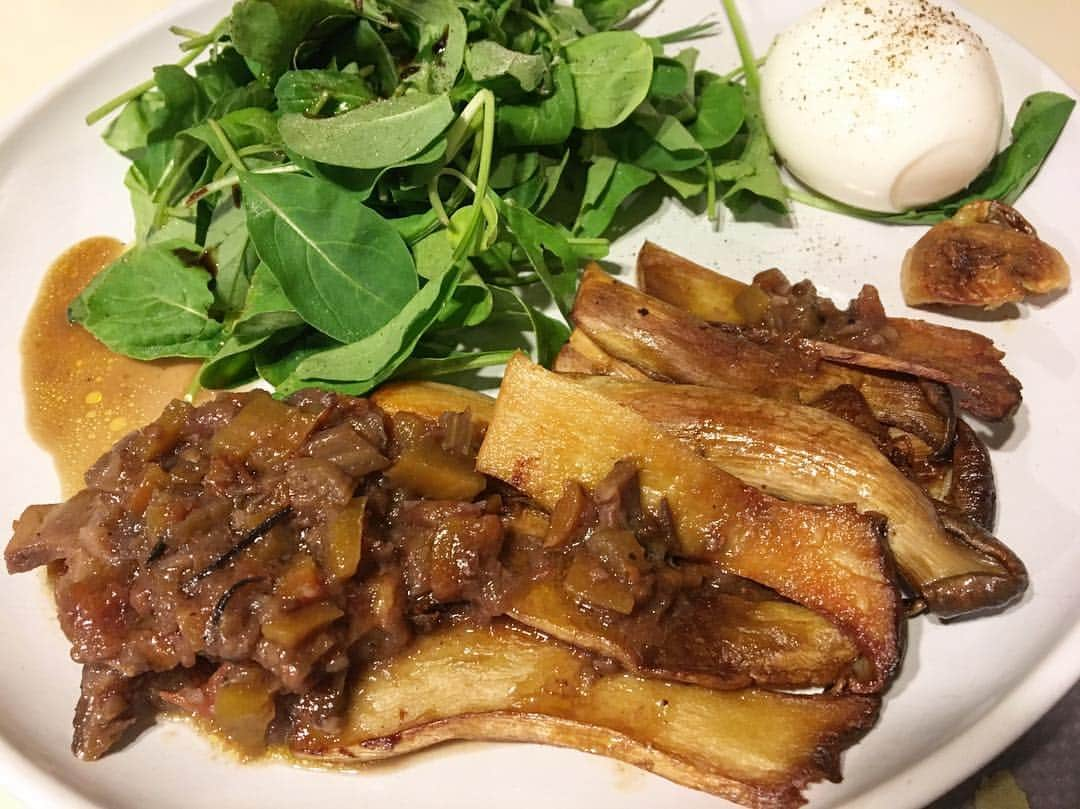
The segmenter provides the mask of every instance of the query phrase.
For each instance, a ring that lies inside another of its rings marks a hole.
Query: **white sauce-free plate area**
[[[1080,430],[1074,411],[1080,388],[1080,291],[1074,290],[1045,305],[1021,309],[1014,318],[959,321],[932,314],[927,318],[984,332],[1008,352],[1007,363],[1024,384],[1024,405],[1011,423],[984,430],[994,450],[999,496],[998,535],[1025,559],[1033,582],[1023,601],[1002,615],[947,626],[926,617],[912,621],[904,672],[887,696],[879,725],[844,758],[844,784],[814,786],[808,793],[814,807],[921,807],[986,761],[1039,717],[1080,675],[1080,521],[1076,477]],[[30,807],[187,808],[193,799],[235,809],[280,809],[309,806],[565,807],[720,807],[728,804],[620,764],[578,752],[528,745],[453,744],[388,765],[352,772],[306,770],[277,763],[241,766],[181,723],[161,723],[121,752],[93,765],[76,761],[68,751],[79,677],[39,576],[0,577],[0,781]],[[229,8],[227,2],[203,2],[178,8],[88,64],[12,123],[0,141],[0,233],[3,237],[2,404],[7,430],[0,496],[0,514],[6,526],[28,504],[56,500],[59,491],[50,460],[25,434],[18,339],[43,270],[68,245],[91,235],[131,236],[131,220],[122,179],[124,166],[81,121],[87,110],[147,76],[151,66],[177,58],[168,23],[206,29]],[[897,291],[900,259],[924,229],[882,226],[798,207],[787,224],[724,220],[718,229],[674,204],[617,243],[611,257],[627,268],[646,236],[738,278],[777,265],[793,278],[811,277],[822,290],[846,301],[865,281],[876,284],[890,313],[908,315]],[[1019,208],[1078,269],[1080,242],[1075,211],[1080,192],[1080,123],[1074,120]],[[1010,119],[1024,95],[1040,89],[1068,90],[1048,68],[999,32],[969,17],[989,45],[1002,76]],[[757,52],[764,53],[771,38],[812,4],[807,0],[741,0]],[[708,13],[721,18],[719,3],[667,0],[642,29],[653,34],[695,23]],[[703,66],[724,72],[738,62],[727,32],[699,44]]]

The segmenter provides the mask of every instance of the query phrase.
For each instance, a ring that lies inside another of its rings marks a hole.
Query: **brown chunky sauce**
[[[56,260],[44,277],[37,298],[24,327],[21,346],[23,361],[22,378],[30,434],[54,459],[65,497],[81,489],[84,472],[125,433],[155,419],[170,400],[183,396],[200,364],[194,361],[139,362],[113,353],[82,328],[67,321],[67,305],[99,271],[123,251],[123,243],[108,237],[93,237],[73,245]]]

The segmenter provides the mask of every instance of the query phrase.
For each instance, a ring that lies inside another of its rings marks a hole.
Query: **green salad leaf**
[[[199,256],[186,243],[138,246],[128,251],[92,280],[69,307],[69,319],[84,326],[111,350],[139,359],[148,360],[164,357],[209,357],[215,353],[222,340],[222,325],[209,316],[214,297],[209,288],[210,277],[204,268],[184,262],[184,254]]]
[[[140,359],[193,356],[204,360],[199,383],[221,389],[260,380],[283,394],[309,384],[358,394],[393,376],[476,376],[520,349],[549,364],[569,337],[568,318],[583,265],[607,256],[609,242],[670,196],[716,220],[721,203],[737,213],[757,203],[784,210],[789,197],[880,221],[929,223],[949,215],[974,195],[1013,201],[1031,181],[1062,131],[1075,102],[1057,93],[1039,93],[1024,103],[1013,127],[1013,142],[965,193],[922,210],[887,217],[846,208],[802,189],[785,188],[758,100],[757,65],[733,0],[723,0],[742,66],[724,77],[698,68],[698,49],[669,47],[713,34],[711,21],[646,39],[631,28],[643,0],[241,0],[207,33],[178,29],[180,57],[88,114],[89,124],[113,115],[102,136],[129,164],[123,180],[131,199],[135,245],[101,273],[70,305],[71,317],[113,350]]]
[[[289,301],[306,322],[332,338],[348,343],[369,336],[394,318],[417,291],[417,278],[412,257],[400,235],[389,223],[353,195],[324,180],[296,175],[264,175],[249,173],[241,177],[248,228],[258,254],[276,278]]]
[[[315,353],[303,359],[278,387],[284,393],[310,386],[321,387],[361,396],[389,377],[392,372],[407,359],[424,333],[436,320],[460,281],[462,272],[460,267],[451,267],[441,276],[426,283],[399,311],[391,321],[361,340]]]
[[[581,130],[610,129],[625,120],[648,95],[653,71],[653,54],[648,42],[633,31],[603,31],[577,39],[566,47],[565,52],[578,101],[576,123]]]
[[[323,163],[361,169],[377,169],[396,165],[419,154],[446,129],[455,117],[447,94],[431,95],[418,92],[385,100],[373,101],[329,118],[314,118],[302,113],[289,112],[281,116],[279,127],[284,143],[297,154]]]

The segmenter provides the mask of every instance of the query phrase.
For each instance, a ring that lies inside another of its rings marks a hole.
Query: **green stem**
[[[789,198],[804,205],[835,213],[861,218],[873,219],[880,218],[882,215],[847,205],[804,189],[788,185],[786,189]]]
[[[170,26],[168,30],[173,34],[186,40],[192,40],[201,38],[205,36],[204,32],[198,31],[180,26],[174,26]]]
[[[218,139],[220,143],[228,161],[234,168],[238,172],[247,170],[246,164],[236,150],[218,121],[214,119],[207,119],[206,123]]]
[[[180,163],[170,167],[167,179],[157,190],[152,198],[155,204],[154,214],[152,220],[152,228],[157,229],[163,224],[168,206],[170,205],[178,184],[183,175],[191,165],[208,147],[204,144],[192,150]]]
[[[494,94],[489,90],[484,89],[477,93],[477,97],[481,98],[482,112],[482,126],[479,138],[479,164],[477,172],[475,194],[475,210],[462,239],[455,249],[453,256],[455,262],[468,256],[482,220],[486,217],[485,210],[490,178],[490,173],[494,148],[496,107]]]
[[[553,43],[558,43],[559,38],[558,33],[545,17],[523,8],[521,8],[520,13],[547,33]]]
[[[730,83],[742,76],[745,72],[744,65],[740,65],[719,78],[723,82]],[[759,68],[766,63],[766,57],[761,57],[755,60],[755,66]]]
[[[446,162],[451,162],[460,150],[471,133],[475,131],[478,119],[483,109],[483,100],[482,93],[487,91],[482,91],[473,97],[447,131]]]
[[[202,392],[203,388],[200,381],[202,369],[206,366],[205,362],[195,374],[183,397],[184,401],[189,403],[193,402],[198,395]]]
[[[234,173],[199,188],[192,192],[184,201],[183,205],[189,207],[202,199],[220,191],[230,188],[238,184],[240,180],[239,175]],[[289,164],[263,169],[252,170],[251,174],[285,174],[302,172],[301,168],[295,165]]]
[[[747,88],[753,93],[756,99],[759,92],[760,83],[756,60],[742,19],[735,5],[735,0],[721,0],[739,51]]]
[[[707,169],[706,174],[706,206],[707,216],[710,221],[714,222],[718,221],[717,195],[717,183],[714,166],[711,158],[706,154],[705,164]]]
[[[441,173],[432,178],[428,185],[428,199],[432,209],[436,216],[439,223],[444,227],[449,227],[451,223],[449,216],[438,191],[438,179]]]
[[[85,119],[86,125],[92,125],[126,103],[140,96],[155,86],[155,79],[151,78],[131,88],[90,112]],[[227,16],[216,24],[210,33],[182,44],[181,49],[189,51],[175,63],[177,67],[185,68],[198,58],[213,42],[217,41],[225,31],[230,21]],[[183,46],[196,42],[190,49]]]

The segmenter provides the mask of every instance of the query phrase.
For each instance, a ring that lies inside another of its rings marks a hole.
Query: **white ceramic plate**
[[[948,626],[923,618],[913,622],[903,674],[889,693],[879,725],[844,758],[844,784],[813,786],[808,795],[818,807],[919,807],[968,775],[1031,725],[1080,675],[1080,515],[1075,480],[1080,433],[1073,402],[1080,390],[1080,291],[1073,291],[1045,306],[1026,308],[1014,319],[955,323],[985,332],[1008,352],[1008,364],[1024,384],[1025,404],[1010,424],[990,431],[1000,496],[998,534],[1026,560],[1033,584],[1022,603],[1000,616]],[[0,782],[32,807],[187,808],[194,796],[231,809],[375,805],[465,807],[490,804],[523,807],[720,807],[726,803],[605,759],[570,751],[523,745],[456,744],[362,772],[315,772],[277,764],[240,766],[182,725],[164,722],[119,754],[93,764],[78,762],[67,752],[79,678],[40,578],[0,576]],[[183,5],[114,46],[62,82],[12,123],[0,139],[0,232],[3,236],[0,361],[7,374],[0,398],[7,424],[0,505],[5,525],[28,503],[53,501],[59,492],[49,459],[25,436],[19,375],[18,336],[42,272],[66,246],[94,234],[129,236],[132,224],[121,179],[124,166],[81,121],[86,111],[147,75],[152,65],[176,58],[168,23],[206,30],[229,6],[217,0]],[[812,277],[824,291],[846,300],[866,281],[877,284],[889,312],[903,314],[897,283],[900,257],[923,230],[885,227],[798,207],[788,228],[766,223],[725,221],[719,230],[673,206],[617,243],[613,258],[627,266],[646,236],[741,278],[767,266],[780,266],[792,277]],[[1075,268],[1080,268],[1080,235],[1075,228],[1075,208],[1080,189],[1080,123],[1073,121],[1020,207]],[[1054,73],[1009,38],[973,18],[993,53],[1004,83],[1008,113],[1032,90],[1068,90]],[[759,54],[812,0],[742,0],[741,5]],[[669,0],[648,20],[645,31],[673,30],[698,21],[706,12],[697,0]],[[722,34],[702,45],[704,66],[724,71],[737,64],[733,42]]]

